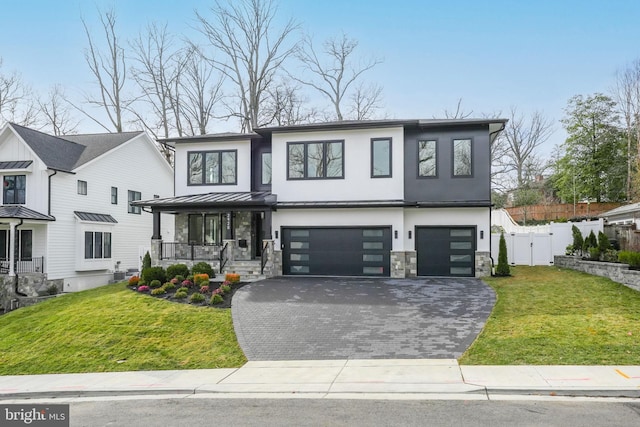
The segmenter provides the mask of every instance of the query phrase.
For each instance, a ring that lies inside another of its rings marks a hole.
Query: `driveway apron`
[[[420,358],[458,358],[468,347],[482,329],[496,300],[494,291],[480,280],[472,278],[429,278],[407,279],[311,277],[277,277],[245,285],[234,294],[232,312],[235,331],[240,345],[249,360],[310,360],[333,359]]]

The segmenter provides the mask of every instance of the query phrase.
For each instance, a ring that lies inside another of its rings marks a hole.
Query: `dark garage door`
[[[475,273],[475,227],[416,227],[417,276],[454,276],[473,277]]]
[[[283,260],[283,273],[289,275],[324,275],[347,276],[390,276],[391,231],[390,227],[326,228],[310,228],[282,228]]]

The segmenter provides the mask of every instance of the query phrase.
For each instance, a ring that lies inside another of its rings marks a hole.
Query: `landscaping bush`
[[[209,303],[212,305],[221,303],[224,301],[222,296],[219,294],[214,294],[211,298]]]
[[[151,267],[151,259],[149,251],[147,251],[144,256],[142,262],[142,267],[141,276],[143,277],[144,270]]]
[[[602,253],[601,252],[601,257],[602,261],[607,262],[617,262],[618,260],[618,251],[617,251],[613,249],[609,249]]]
[[[225,276],[225,281],[228,281],[232,283],[236,283],[240,281],[240,275],[235,273],[227,273]]]
[[[174,290],[176,287],[176,285],[175,284],[171,282],[168,282],[163,285],[163,288],[168,291]]]
[[[205,273],[201,273],[197,274],[194,274],[194,283],[197,285],[204,285],[209,283],[209,275]]]
[[[582,248],[584,244],[584,240],[581,232],[577,226],[576,225],[572,225],[572,229],[571,227],[573,237],[572,252],[572,254],[576,254],[578,252],[582,251]]]
[[[140,278],[137,276],[133,276],[129,278],[128,283],[131,286],[135,286],[139,284]]]
[[[229,285],[222,284],[220,287],[223,293],[226,293],[231,291],[231,286]]]
[[[608,250],[612,249],[612,245],[611,245],[607,236],[601,231],[599,232],[598,233],[598,248],[601,255],[605,253]]]
[[[194,264],[191,270],[191,271],[193,275],[200,274],[206,274],[210,277],[215,277],[215,273],[211,265],[205,262],[201,262]]]
[[[631,251],[619,251],[618,254],[618,260],[622,263],[628,264],[630,266],[635,268],[640,267],[640,253]]]
[[[177,292],[181,292],[188,293],[188,288],[186,287],[182,287],[180,288],[179,288]]]
[[[510,276],[510,268],[508,262],[506,241],[504,237],[504,233],[501,233],[499,244],[499,248],[498,263],[496,270],[496,276],[502,276],[500,277]]]
[[[166,272],[167,278],[172,279],[178,276],[181,276],[183,281],[185,276],[189,275],[189,269],[187,265],[185,264],[174,264],[167,267]]]
[[[589,259],[593,261],[598,261],[600,258],[600,251],[598,247],[590,247],[589,250]]]
[[[210,289],[208,285],[203,285],[205,286],[201,286],[199,291],[202,295],[203,294],[209,293]]]
[[[200,293],[195,293],[191,295],[190,300],[191,303],[201,303],[201,302],[205,301],[205,296]]]
[[[178,275],[171,279],[171,282],[175,284],[179,284],[183,281],[185,280],[185,276],[181,275]],[[174,281],[175,279],[175,283]]]
[[[154,289],[156,288],[160,288],[161,287],[161,283],[160,280],[154,279],[155,280],[151,280],[151,282],[149,284],[150,287]]]
[[[584,241],[582,249],[583,250],[583,254],[590,255],[590,248],[597,248],[598,246],[598,242],[596,236],[592,230],[585,240]]]
[[[193,286],[193,282],[187,279],[183,281],[182,280],[181,286],[187,288]]]
[[[59,293],[58,287],[55,285],[51,285],[47,287],[46,292],[49,295],[55,295]]]
[[[150,290],[150,288],[148,286],[144,285],[140,286],[139,285],[137,289],[138,291],[139,292],[146,292]]]
[[[157,287],[159,288],[154,289],[151,291],[151,295],[159,295],[166,294],[166,290],[162,287]]]
[[[142,278],[145,282],[149,283],[154,280],[158,280],[162,283],[166,282],[166,273],[164,269],[160,266],[153,267],[149,267],[143,270],[142,274]]]
[[[182,291],[180,290],[174,294],[174,298],[177,299],[185,299],[187,296],[188,295],[186,291]]]

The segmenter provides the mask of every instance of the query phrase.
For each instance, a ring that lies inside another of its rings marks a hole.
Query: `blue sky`
[[[319,41],[343,31],[360,41],[360,54],[381,56],[385,61],[369,73],[366,78],[384,86],[385,112],[392,118],[421,118],[442,117],[444,109],[453,110],[461,97],[465,111],[473,111],[475,116],[501,111],[505,113],[514,105],[525,114],[539,109],[556,122],[556,131],[544,150],[549,153],[553,145],[562,142],[565,136],[560,123],[568,99],[574,95],[608,91],[614,84],[616,71],[640,56],[640,2],[633,0],[541,0],[531,1],[509,0],[388,1],[366,0],[279,0],[279,19],[293,18]],[[4,59],[3,71],[17,70],[36,91],[45,92],[52,84],[61,83],[72,96],[91,89],[91,79],[82,54],[86,41],[80,19],[83,15],[94,31],[100,30],[96,6],[104,8],[115,5],[121,37],[128,38],[135,36],[150,22],[167,22],[171,31],[185,37],[200,37],[194,29],[194,9],[205,13],[213,2],[202,0],[115,0],[103,1],[1,0],[3,17],[0,27],[0,57]],[[84,120],[79,131],[98,131],[88,120]],[[212,131],[234,130],[235,123],[227,123]]]

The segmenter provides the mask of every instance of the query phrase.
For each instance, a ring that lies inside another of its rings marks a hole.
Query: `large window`
[[[324,142],[294,142],[288,143],[288,179],[338,179],[344,177],[343,141],[326,141]]]
[[[420,140],[418,143],[418,177],[437,177],[437,140]]]
[[[263,152],[261,155],[261,185],[271,185],[272,181],[272,156],[270,152]]]
[[[12,176],[4,176],[3,181],[3,204],[26,204],[26,175],[14,175]]]
[[[453,139],[453,176],[472,176],[472,144],[471,139]]]
[[[96,259],[111,258],[111,232],[97,232],[87,231],[85,234],[85,244],[84,259]]]
[[[129,203],[128,208],[128,213],[139,214],[141,214],[141,207],[139,206],[132,206],[131,203],[133,201],[141,200],[141,193],[137,191],[128,190],[128,199]]]
[[[32,242],[33,230],[16,230],[17,241],[15,247],[14,256],[16,260],[20,260],[27,261],[32,259],[32,250],[33,246]],[[10,231],[8,230],[0,230],[0,260],[8,261],[9,257],[9,249],[10,241],[9,243]]]
[[[383,139],[371,139],[371,177],[375,178],[380,177],[392,177],[392,157],[391,150],[392,142],[390,138]]]
[[[189,222],[188,233],[189,244],[200,244],[215,245],[221,242],[220,214],[191,214],[188,219]]]
[[[77,194],[83,195],[87,195],[87,182],[83,180],[77,180]]]
[[[188,152],[188,185],[235,185],[237,182],[237,150],[231,150],[227,151]]]

